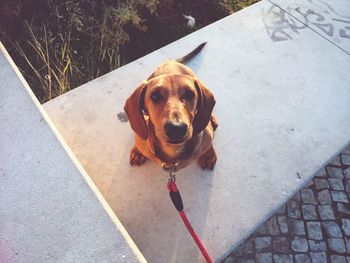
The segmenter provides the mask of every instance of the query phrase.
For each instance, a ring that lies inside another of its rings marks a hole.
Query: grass
[[[0,39],[6,47],[36,95],[42,103],[47,101],[72,89],[121,66],[130,61],[142,56],[225,16],[256,2],[257,0],[164,0],[99,0],[3,0],[0,12]],[[191,15],[196,18],[196,25],[193,29],[187,26],[182,14]]]

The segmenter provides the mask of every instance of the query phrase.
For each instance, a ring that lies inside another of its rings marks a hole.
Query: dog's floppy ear
[[[200,81],[197,79],[195,79],[194,82],[197,90],[198,96],[197,108],[197,112],[195,116],[192,124],[193,126],[193,130],[194,134],[198,134],[199,133],[204,129],[205,129],[209,122],[213,108],[215,104],[215,99],[213,95],[209,89]]]
[[[126,113],[130,122],[130,124],[135,133],[143,139],[146,140],[148,136],[148,128],[143,114],[144,104],[144,98],[147,85],[147,81],[144,81],[132,94],[126,101],[124,108],[124,110]]]

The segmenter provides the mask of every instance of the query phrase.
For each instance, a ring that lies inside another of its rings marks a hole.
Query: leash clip
[[[169,175],[170,179],[169,177],[169,182],[175,182],[176,181],[175,174],[174,175],[172,169],[169,169]]]
[[[169,172],[169,182],[174,182],[176,181],[175,176],[175,174],[173,172],[176,170],[178,163],[173,164],[169,164],[165,162],[163,162],[162,165],[162,167],[164,170]]]

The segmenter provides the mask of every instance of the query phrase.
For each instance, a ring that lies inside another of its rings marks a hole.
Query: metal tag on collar
[[[169,169],[169,175],[170,179],[169,177],[169,182],[175,182],[176,181],[175,176],[175,175],[172,170],[173,169]]]

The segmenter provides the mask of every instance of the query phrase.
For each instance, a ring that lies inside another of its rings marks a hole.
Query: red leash
[[[184,211],[183,210],[183,204],[182,199],[180,193],[177,188],[177,186],[175,180],[175,175],[173,175],[171,170],[169,170],[170,174],[170,179],[168,180],[167,187],[168,188],[170,197],[173,203],[185,225],[194,240],[201,252],[205,259],[207,263],[212,263],[212,261],[207,251],[203,245],[200,239],[195,231],[192,227]]]

